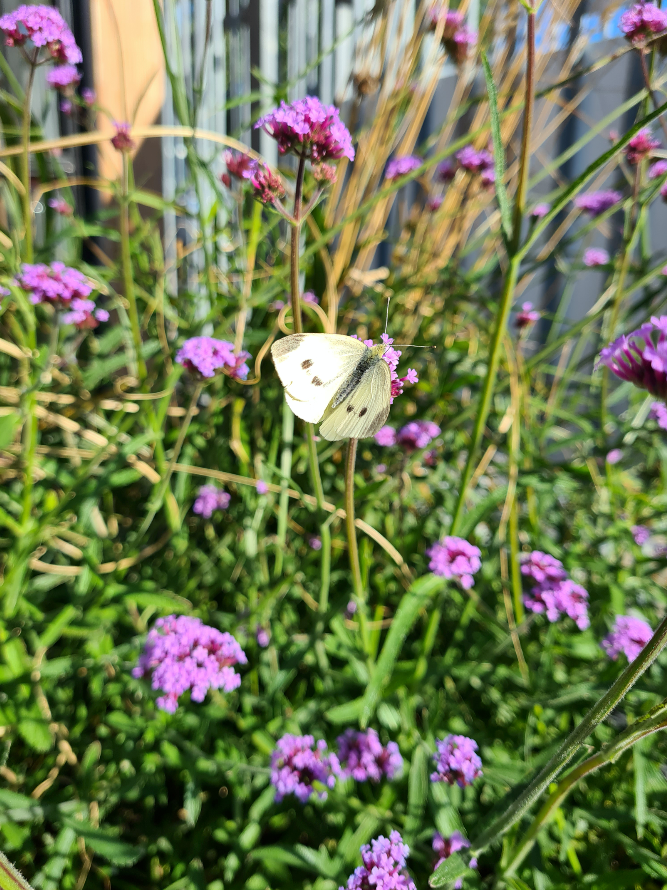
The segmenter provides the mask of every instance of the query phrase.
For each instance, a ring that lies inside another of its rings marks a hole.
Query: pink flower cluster
[[[291,104],[282,101],[280,106],[258,120],[255,127],[262,128],[278,142],[278,147],[281,154],[292,152],[316,162],[339,159],[346,156],[351,162],[355,156],[350,133],[340,120],[339,111],[335,106],[326,106],[316,97],[308,96]]]
[[[393,404],[394,399],[398,396],[402,394],[405,384],[417,384],[419,379],[416,370],[412,369],[408,369],[406,376],[399,378],[396,369],[402,353],[398,350],[389,347],[384,353],[383,358],[389,366],[391,374],[391,394],[390,403]],[[383,333],[381,336],[381,340],[384,345],[390,347],[394,340]],[[363,341],[366,346],[371,348],[374,344],[372,339],[368,339]],[[352,335],[353,338],[358,339],[357,335]]]
[[[73,214],[73,207],[65,200],[61,198],[51,198],[48,202],[49,206],[58,214],[64,216],[69,216]]]
[[[463,14],[457,10],[443,10],[438,2],[427,14],[427,18],[431,30],[435,30],[444,17],[444,24],[442,36],[442,41],[445,48],[455,59],[459,63],[463,62],[468,56],[469,48],[477,43],[478,34],[466,25]]]
[[[391,780],[402,770],[403,760],[396,742],[389,742],[386,746],[382,745],[376,731],[372,728],[364,732],[349,729],[337,739],[338,747],[338,759],[340,763],[342,779],[350,777],[359,782],[369,781],[377,783],[384,777]]]
[[[604,365],[622,380],[628,381],[663,400],[667,399],[667,316],[653,317],[649,322],[627,335],[623,335],[610,344],[601,351],[597,366]],[[653,333],[657,333],[657,344],[653,339]]]
[[[357,868],[349,878],[345,887],[340,887],[339,890],[416,890],[415,884],[405,870],[410,851],[398,831],[393,831],[388,839],[382,836],[372,840],[370,845],[363,845],[360,850],[363,865]]]
[[[538,311],[533,309],[533,305],[530,301],[526,301],[522,305],[521,311],[516,314],[515,323],[519,330],[522,330],[535,324],[541,317],[541,313]]]
[[[385,173],[385,180],[390,181],[400,178],[419,168],[423,164],[423,160],[416,156],[411,155],[407,156],[400,156],[392,159],[387,165]]]
[[[374,437],[377,444],[385,447],[399,444],[408,453],[425,448],[429,445],[434,438],[440,434],[441,428],[431,421],[412,421],[403,427],[397,432],[394,428],[388,425],[381,428]]]
[[[560,560],[540,551],[533,551],[524,558],[521,568],[522,574],[536,582],[529,595],[524,595],[524,603],[529,610],[539,614],[545,612],[549,622],[556,622],[563,615],[571,617],[582,631],[589,626],[587,603],[588,593],[584,588],[569,578]]]
[[[66,64],[56,66],[49,71],[46,76],[46,80],[49,85],[62,92],[67,92],[79,83],[81,76],[78,72],[76,66]]]
[[[601,190],[576,197],[574,202],[577,207],[595,217],[600,215],[621,201],[623,196],[620,192],[613,190]]]
[[[636,545],[643,546],[649,539],[651,535],[651,531],[648,527],[641,525],[635,525],[630,528]]]
[[[477,150],[471,145],[467,145],[456,153],[456,158],[463,169],[471,173],[480,175],[482,184],[486,187],[492,186],[495,182],[495,175],[493,155],[486,149]]]
[[[474,575],[481,567],[481,550],[460,537],[446,536],[440,541],[433,544],[426,552],[426,556],[430,558],[429,569],[436,575],[449,579],[456,579],[464,589],[470,589],[474,584]]]
[[[44,304],[49,303],[61,307],[68,307],[73,299],[86,299],[91,293],[93,289],[87,278],[80,272],[59,261],[54,261],[51,265],[45,264],[23,264],[20,272],[16,277],[16,284],[29,294],[30,302],[34,304]]]
[[[36,48],[45,47],[52,59],[59,63],[74,65],[82,61],[82,54],[74,39],[72,32],[60,14],[55,8],[45,5],[22,5],[13,11],[0,17],[0,29],[5,35],[5,46],[22,46],[29,39]]]
[[[271,782],[276,788],[275,801],[280,802],[286,795],[293,794],[304,804],[315,791],[313,783],[317,781],[328,788],[333,788],[340,769],[336,754],[328,753],[326,741],[320,740],[316,744],[313,735],[297,736],[286,734],[278,740],[271,758]],[[318,795],[320,799],[325,800],[328,793],[323,789]]]
[[[128,122],[122,122],[114,121],[113,125],[115,129],[115,133],[111,140],[112,145],[117,151],[124,152],[130,152],[135,148],[136,144],[131,137],[131,124]]]
[[[545,202],[541,202],[534,206],[530,214],[534,219],[541,219],[549,213],[551,209],[551,205]]]
[[[470,847],[470,842],[456,830],[450,837],[445,838],[439,833],[435,831],[432,842],[432,848],[438,858],[434,865],[434,871],[447,859],[453,854]],[[454,890],[460,890],[463,886],[463,879],[459,878],[454,884]],[[476,868],[477,864],[477,858],[472,858],[469,864],[471,868]]]
[[[223,490],[211,484],[202,486],[199,490],[193,506],[193,512],[205,518],[210,518],[215,510],[225,510],[229,505],[231,498],[229,494]]]
[[[667,406],[662,402],[654,402],[651,407],[650,415],[658,424],[662,429],[667,430]]]
[[[648,37],[667,29],[667,14],[653,3],[636,3],[631,9],[624,12],[620,20],[620,27],[626,38],[633,44],[641,43]]]
[[[609,262],[610,258],[608,251],[602,248],[588,248],[584,253],[583,258],[583,262],[585,266],[592,268],[605,265]]]
[[[660,147],[660,140],[654,138],[648,128],[643,128],[629,141],[625,149],[626,157],[629,164],[634,166],[638,164],[645,158],[650,156],[652,152]]]
[[[250,175],[250,182],[255,192],[255,197],[264,204],[272,204],[286,195],[280,176],[264,164],[255,162]]]
[[[652,164],[648,172],[649,179],[653,179],[661,177],[667,174],[667,159],[661,159]]]
[[[462,788],[473,783],[482,773],[482,761],[477,753],[478,745],[473,739],[460,735],[449,735],[443,740],[436,739],[436,752],[433,757],[437,769],[430,775],[431,782],[445,782],[450,785],[457,784]]]
[[[612,630],[600,644],[608,656],[613,660],[617,660],[621,653],[625,654],[629,662],[633,661],[642,651],[654,634],[651,628],[644,620],[631,616],[617,616]]]
[[[250,179],[257,165],[257,161],[249,155],[244,153],[230,150],[226,150],[223,154],[223,158],[229,174],[237,179],[250,180]]]
[[[63,314],[61,319],[63,324],[72,324],[81,329],[94,329],[99,323],[108,321],[109,317],[108,311],[101,309],[96,309],[94,301],[84,299],[74,298],[69,304],[69,311]]]
[[[230,634],[205,625],[197,618],[173,615],[158,619],[148,635],[144,650],[132,673],[137,679],[148,673],[152,673],[152,688],[165,694],[157,698],[158,707],[173,714],[178,706],[178,697],[191,689],[191,699],[196,702],[202,702],[209,688],[232,691],[240,685],[241,678],[233,669],[233,665],[247,663],[246,655],[234,637]]]
[[[210,337],[201,336],[188,339],[183,344],[176,356],[176,360],[192,373],[197,373],[205,378],[213,378],[218,370],[235,379],[246,380],[249,370],[246,361],[251,355],[243,350],[236,356],[232,343],[215,339]]]

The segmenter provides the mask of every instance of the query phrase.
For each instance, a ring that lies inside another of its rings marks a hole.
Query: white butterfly
[[[369,348],[360,340],[344,335],[310,333],[289,335],[273,344],[271,352],[275,367],[285,390],[286,401],[296,416],[306,421],[316,423],[322,421],[319,435],[331,441],[349,438],[365,438],[373,435],[383,426],[389,413],[391,396],[391,375],[389,367],[383,356],[389,346],[380,345]]]

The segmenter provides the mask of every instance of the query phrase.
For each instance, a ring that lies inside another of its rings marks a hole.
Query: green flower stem
[[[203,381],[199,381],[195,387],[186,416],[180,429],[173,453],[165,474],[159,484],[155,496],[151,501],[148,513],[140,529],[139,538],[143,536],[150,526],[154,517],[161,506],[182,447],[204,385]]]
[[[530,10],[527,19],[527,53],[525,103],[518,183],[514,202],[512,236],[509,248],[509,266],[501,295],[495,327],[491,341],[488,367],[465,466],[460,483],[458,498],[449,534],[455,535],[461,524],[468,490],[490,410],[495,388],[502,347],[513,302],[522,256],[520,249],[521,233],[529,173],[530,155],[530,142],[535,96],[535,12]]]
[[[129,160],[127,152],[122,152],[122,177],[120,203],[119,230],[121,246],[121,262],[125,296],[127,301],[133,342],[136,355],[136,366],[140,380],[144,380],[147,372],[145,363],[141,355],[142,343],[141,333],[133,279],[129,227]]]
[[[590,710],[581,722],[566,739],[556,753],[522,793],[508,808],[505,813],[493,822],[471,845],[470,854],[476,856],[487,847],[498,840],[528,810],[574,755],[593,730],[617,705],[658,656],[667,643],[667,617],[661,623],[649,642],[637,658],[630,663],[608,691]]]
[[[358,608],[358,616],[364,652],[368,652],[370,643],[365,612],[365,597],[360,566],[355,525],[354,476],[358,439],[350,438],[348,444],[345,471],[345,497],[346,527],[350,568],[352,579],[352,586]]]
[[[277,542],[275,568],[275,577],[279,577],[282,573],[286,540],[289,497],[288,490],[292,467],[292,453],[294,429],[294,415],[285,399],[282,408],[282,429],[281,476],[281,491],[279,501],[279,505],[277,529]]]
[[[291,299],[294,333],[303,333],[303,328],[300,298],[300,286],[299,275],[300,271],[299,246],[301,227],[301,210],[303,181],[305,169],[305,157],[299,157],[295,186],[293,221],[291,232],[290,278],[291,290]]]
[[[539,833],[552,818],[559,807],[578,781],[603,766],[616,760],[622,753],[647,736],[667,727],[667,700],[663,702],[642,718],[634,723],[610,745],[583,762],[562,779],[540,810],[522,841],[509,854],[509,861],[504,871],[504,877],[512,877],[530,851]]]
[[[33,263],[33,236],[31,196],[30,151],[31,107],[31,97],[37,63],[37,56],[40,49],[36,49],[34,55],[29,59],[30,65],[28,79],[23,103],[21,172],[24,191],[22,195],[23,213],[25,232],[25,262]]]

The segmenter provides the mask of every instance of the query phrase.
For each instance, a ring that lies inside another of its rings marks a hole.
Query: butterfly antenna
[[[390,294],[387,298],[386,316],[385,325],[385,330],[384,332],[387,336],[389,307],[391,296]]]
[[[426,345],[404,344],[398,344],[392,343],[392,348],[400,347],[403,348],[418,348],[435,349],[438,347],[434,345]]]

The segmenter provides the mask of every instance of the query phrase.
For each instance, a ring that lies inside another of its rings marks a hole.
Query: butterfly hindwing
[[[286,400],[295,415],[308,422],[319,422],[334,396],[344,382],[353,372],[367,349],[362,342],[348,336],[329,334],[293,334],[274,343],[271,349],[272,358],[285,392]]]
[[[320,427],[320,435],[327,440],[334,441],[347,438],[364,438],[374,435],[384,424],[389,414],[391,394],[391,376],[388,364],[380,356],[363,374],[357,386],[336,406],[328,410]]]

